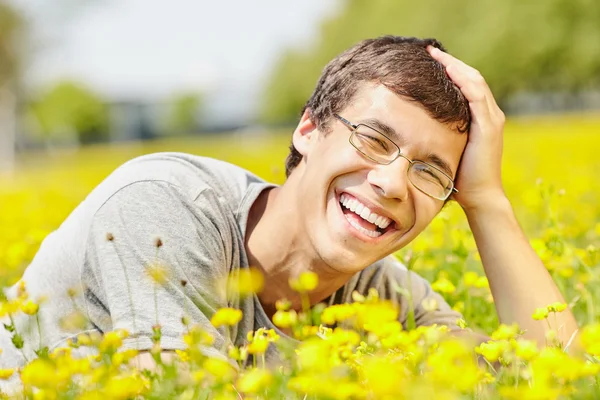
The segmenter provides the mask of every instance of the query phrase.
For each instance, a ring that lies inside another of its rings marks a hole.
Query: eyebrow
[[[375,129],[386,136],[392,140],[395,139],[403,145],[405,141],[403,136],[397,132],[389,125],[378,119],[374,118],[370,118],[359,121],[359,124],[363,124]],[[454,179],[452,171],[448,163],[436,154],[430,153],[426,156],[426,160],[421,160],[434,164],[438,168],[444,172],[452,179]]]

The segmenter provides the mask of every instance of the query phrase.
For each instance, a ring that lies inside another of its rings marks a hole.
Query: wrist
[[[498,191],[493,193],[491,192],[485,195],[473,196],[473,200],[467,203],[460,204],[468,219],[479,217],[479,216],[492,214],[497,215],[501,215],[505,213],[512,213],[512,206],[502,189]]]

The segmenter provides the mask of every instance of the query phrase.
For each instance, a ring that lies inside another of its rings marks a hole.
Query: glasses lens
[[[409,170],[409,178],[414,185],[420,190],[429,195],[435,198],[443,200],[446,199],[452,190],[453,184],[452,180],[444,173],[438,169],[428,164],[417,161],[415,161],[411,166]]]
[[[369,158],[377,162],[386,164],[392,162],[397,156],[398,152],[398,148],[392,141],[382,134],[372,128],[365,125],[358,125],[350,137],[350,141],[355,148]]]

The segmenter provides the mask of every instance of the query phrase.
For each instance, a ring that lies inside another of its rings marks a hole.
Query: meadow
[[[25,385],[21,395],[28,398],[165,398],[315,398],[324,399],[369,398],[486,398],[588,398],[600,392],[600,185],[600,115],[570,115],[509,119],[506,129],[503,174],[506,192],[528,237],[557,283],[582,328],[581,345],[587,354],[569,356],[549,337],[549,346],[542,349],[519,337],[518,327],[498,326],[496,314],[474,241],[460,207],[450,203],[419,238],[397,254],[409,267],[428,279],[453,307],[463,313],[465,326],[492,336],[493,341],[476,348],[484,365],[477,362],[472,351],[461,343],[447,338],[443,329],[432,328],[403,331],[393,317],[393,305],[380,301],[375,293],[341,310],[305,310],[298,314],[282,305],[276,325],[292,329],[295,336],[305,340],[298,348],[288,352],[291,368],[266,369],[252,364],[238,373],[200,353],[196,347],[210,340],[192,326],[185,340],[191,348],[179,354],[187,372],[162,363],[157,373],[143,372],[126,366],[133,354],[117,350],[127,331],[82,339],[98,349],[101,356],[84,361],[71,360],[69,349],[59,349],[18,371],[0,370],[0,379],[19,373]],[[243,166],[268,180],[281,183],[291,132],[246,132],[94,146],[78,149],[53,149],[21,155],[16,173],[0,175],[0,288],[15,283],[43,240],[101,180],[120,164],[136,156],[159,151],[180,151],[218,158]],[[251,348],[229,349],[229,356],[242,364],[249,353],[259,360],[265,346],[280,339],[274,331],[258,331],[249,336]],[[19,304],[2,303],[0,317],[16,312],[38,312],[24,291]],[[234,310],[226,310],[212,322],[226,326],[238,317]],[[539,304],[549,322],[565,306]],[[298,292],[307,293],[314,283],[311,275],[296,283]],[[43,378],[43,373],[57,369],[67,371],[53,382]],[[332,331],[324,325],[336,322],[341,326]]]

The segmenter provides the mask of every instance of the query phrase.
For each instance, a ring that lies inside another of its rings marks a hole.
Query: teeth
[[[375,238],[375,237],[379,237],[382,233],[377,231],[373,231],[366,229],[361,226],[355,221],[347,218],[348,222],[355,228],[366,235]]]
[[[357,202],[358,204],[355,210],[351,210],[362,217],[363,210],[367,209],[367,215],[370,211],[362,204]]]
[[[387,228],[392,221],[392,220],[386,217],[377,214],[373,212],[367,207],[354,198],[350,197],[343,193],[340,197],[340,202],[343,206],[356,214],[360,216],[367,221],[376,225],[380,228],[383,229]],[[351,224],[356,228],[362,231],[364,230],[373,233],[381,233],[374,231],[370,231],[363,228],[354,224]],[[370,233],[369,236],[373,236]]]

